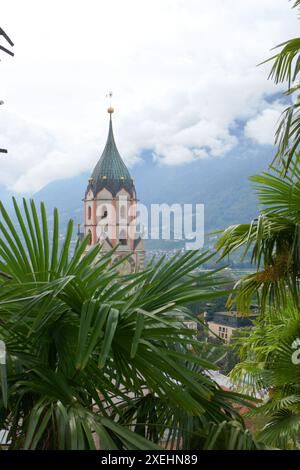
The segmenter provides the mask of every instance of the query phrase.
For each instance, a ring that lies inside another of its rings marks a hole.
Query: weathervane
[[[108,99],[109,97],[109,106],[107,110],[109,114],[112,114],[114,112],[114,108],[112,106],[112,98],[113,94],[111,90],[106,96]]]

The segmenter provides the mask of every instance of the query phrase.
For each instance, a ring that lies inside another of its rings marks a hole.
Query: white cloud
[[[299,26],[296,13],[287,2],[280,0],[217,0],[209,3],[196,0],[140,0],[100,2],[96,0],[45,0],[41,3],[34,0],[11,0],[2,8],[1,25],[15,41],[15,58],[3,57],[1,64],[1,97],[7,102],[0,110],[0,145],[9,147],[9,156],[1,159],[0,182],[15,191],[33,191],[58,178],[71,177],[85,170],[92,170],[105,142],[107,131],[107,123],[105,94],[112,88],[115,93],[114,104],[116,109],[114,124],[117,143],[127,163],[134,164],[143,149],[149,149],[162,163],[170,165],[184,164],[196,158],[216,157],[224,154],[238,143],[231,130],[237,119],[249,120],[245,131],[258,142],[268,138],[261,132],[255,131],[255,122],[260,118],[259,130],[267,126],[276,110],[271,105],[267,111],[264,97],[279,90],[266,78],[270,66],[256,67],[269,53],[271,47],[297,34]]]
[[[248,121],[245,127],[245,136],[251,139],[257,143],[263,145],[274,145],[275,132],[279,122],[280,116],[285,107],[279,103],[275,103],[264,109],[256,116]]]
[[[91,137],[87,135],[82,139],[72,141],[68,136],[58,132],[47,131],[42,127],[33,122],[29,122],[9,112],[3,111],[0,115],[0,133],[1,145],[9,149],[9,154],[1,158],[0,177],[0,182],[5,184],[10,190],[18,192],[33,192],[45,185],[50,181],[74,176],[84,171],[88,171],[100,155],[96,143],[96,136]]]

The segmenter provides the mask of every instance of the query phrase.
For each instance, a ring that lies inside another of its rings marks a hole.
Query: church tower
[[[120,155],[115,142],[112,124],[112,115],[114,110],[110,105],[108,109],[109,117],[109,128],[107,140],[102,154],[89,179],[84,199],[84,236],[88,235],[90,240],[89,248],[97,243],[102,245],[101,254],[106,252],[117,246],[114,256],[114,262],[122,257],[130,255],[127,261],[120,265],[121,272],[128,273],[143,269],[144,261],[144,246],[142,238],[137,231],[136,222],[137,199],[134,183],[127,168]]]

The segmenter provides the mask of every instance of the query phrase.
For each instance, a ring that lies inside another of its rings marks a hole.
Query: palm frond
[[[168,261],[153,261],[143,272],[122,276],[113,262],[114,251],[103,254],[99,245],[86,251],[88,239],[78,244],[71,254],[72,221],[68,225],[63,243],[59,244],[59,221],[57,211],[54,211],[53,235],[51,240],[44,204],[38,211],[33,201],[28,204],[24,199],[22,211],[14,199],[15,216],[19,225],[13,223],[4,206],[0,204],[1,221],[0,226],[0,269],[8,275],[1,280],[0,303],[0,337],[5,343],[7,350],[6,377],[2,374],[0,406],[0,428],[8,431],[7,441],[12,449],[94,449],[154,449],[159,445],[192,446],[192,436],[209,423],[217,424],[233,420],[242,421],[231,402],[248,402],[246,397],[221,390],[204,371],[215,368],[196,337],[197,330],[189,329],[185,323],[193,318],[187,307],[192,303],[224,295],[224,285],[217,271],[203,272],[198,270],[212,255],[195,251],[179,254]]]

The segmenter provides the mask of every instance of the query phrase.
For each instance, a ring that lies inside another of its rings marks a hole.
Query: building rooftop
[[[230,317],[246,318],[249,317],[258,316],[258,312],[245,313],[237,311],[220,311],[216,312],[215,311],[214,315],[222,315]]]

